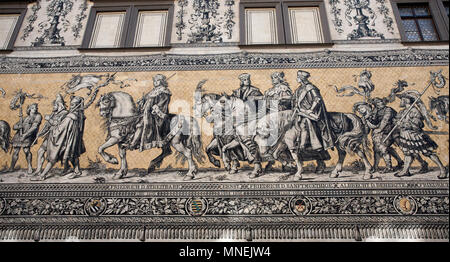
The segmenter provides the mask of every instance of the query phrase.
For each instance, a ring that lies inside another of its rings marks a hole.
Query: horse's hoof
[[[371,174],[366,174],[363,176],[363,180],[369,180],[373,178],[373,175]]]
[[[339,172],[334,172],[330,174],[330,178],[338,178],[339,176]]]
[[[31,177],[30,180],[33,181],[42,181],[46,180],[46,177],[42,176],[34,176],[36,177]]]
[[[117,172],[119,173],[115,173],[113,177],[114,180],[118,180],[123,178],[126,174],[127,173],[121,172]]]
[[[437,176],[439,180],[440,179],[444,179],[448,178],[449,174],[449,172],[447,168],[444,169],[446,170],[441,170],[440,174]]]
[[[183,181],[190,181],[194,179],[196,177],[193,175],[185,175],[183,179]]]
[[[248,176],[250,179],[254,179],[259,177],[263,174],[261,173],[249,173]]]
[[[293,181],[301,181],[302,179],[302,175],[300,174],[295,174],[293,177]]]
[[[234,174],[238,173],[238,170],[236,169],[231,169],[230,171],[229,169],[229,174]]]
[[[75,172],[66,178],[70,179],[74,179],[80,177],[81,177],[82,173],[81,172],[77,173]]]

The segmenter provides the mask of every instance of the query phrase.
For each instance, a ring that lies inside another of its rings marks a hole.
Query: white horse
[[[100,109],[100,115],[107,119],[106,125],[108,133],[107,141],[99,147],[98,151],[105,161],[112,164],[118,164],[117,158],[105,152],[106,149],[114,145],[118,145],[119,155],[121,159],[119,171],[114,176],[115,179],[123,178],[128,172],[128,167],[126,158],[127,144],[131,139],[134,134],[137,122],[141,116],[137,114],[136,105],[131,95],[124,92],[112,92],[101,96],[97,105]],[[193,117],[169,114],[170,127],[170,131],[165,140],[167,146],[164,146],[160,155],[151,161],[148,170],[148,174],[160,166],[165,157],[171,154],[170,144],[188,162],[189,168],[184,179],[193,179],[198,170],[197,166],[193,159],[195,157],[199,162],[203,162],[202,147],[199,126],[196,120]]]
[[[301,180],[303,171],[302,160],[303,162],[302,152],[298,152],[296,144],[297,140],[301,133],[300,128],[292,121],[293,110],[287,110],[265,115],[261,118],[252,119],[251,113],[246,121],[236,123],[235,129],[236,137],[241,136],[247,136],[251,135],[259,148],[259,152],[263,161],[269,161],[269,165],[273,160],[286,161],[279,156],[288,151],[290,159],[294,160],[298,169],[294,175],[294,180]],[[330,128],[336,135],[336,139],[335,144],[338,151],[339,159],[337,164],[330,176],[332,178],[337,178],[342,171],[343,165],[347,152],[356,153],[361,159],[365,165],[364,179],[368,179],[372,178],[372,166],[368,160],[365,151],[365,144],[367,140],[367,134],[362,121],[357,115],[351,113],[329,112],[328,116],[331,124]],[[243,112],[251,112],[251,109],[247,108],[248,104],[244,103],[241,99],[224,95],[220,96],[215,94],[204,94],[200,103],[202,115],[206,115],[207,112],[216,110],[221,111],[225,106],[235,118],[242,119]],[[223,152],[233,149],[241,144],[238,138],[232,141],[221,148]],[[255,169],[251,174],[260,174],[263,170],[255,165]],[[227,163],[226,154],[222,154],[224,163]]]

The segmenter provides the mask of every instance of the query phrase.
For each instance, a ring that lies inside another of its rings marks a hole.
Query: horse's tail
[[[188,145],[189,145],[192,152],[194,158],[200,163],[204,163],[205,159],[205,157],[203,153],[203,148],[202,144],[200,128],[198,123],[196,119],[191,117],[190,118],[190,132],[188,141]]]
[[[343,134],[338,137],[339,146],[344,150],[350,153],[355,153],[359,150],[366,151],[369,147],[369,142],[367,138],[367,134],[366,129],[361,119],[357,115],[350,113],[345,113],[345,117],[349,119],[351,123],[352,128],[349,130],[345,130]]]
[[[10,148],[11,140],[10,134],[11,130],[11,129],[8,123],[5,121],[0,120],[0,145],[3,150],[7,153],[8,149]]]

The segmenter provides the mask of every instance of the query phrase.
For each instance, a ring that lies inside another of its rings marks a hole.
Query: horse
[[[7,152],[10,147],[11,140],[10,136],[11,130],[10,126],[6,121],[0,120],[0,146],[7,154]]]
[[[114,175],[114,179],[119,179],[125,177],[128,171],[128,167],[126,157],[126,151],[129,150],[127,144],[132,138],[138,121],[141,116],[137,112],[137,108],[132,96],[127,93],[118,91],[120,92],[112,92],[102,95],[97,104],[101,116],[106,119],[106,126],[108,134],[106,142],[98,148],[98,152],[106,162],[113,164],[118,164],[117,158],[105,152],[106,149],[114,145],[118,145],[119,155],[121,159],[119,171]],[[203,162],[202,145],[199,126],[196,120],[189,116],[169,114],[170,127],[170,131],[164,140],[166,146],[163,146],[161,154],[151,161],[147,171],[150,173],[161,165],[165,157],[171,154],[170,144],[177,152],[178,156],[187,160],[189,167],[184,179],[193,179],[198,170],[196,163],[194,162],[194,158],[199,162]]]
[[[279,157],[287,147],[291,159],[294,160],[297,167],[297,171],[294,175],[294,180],[301,180],[303,171],[302,160],[302,152],[297,152],[297,138],[300,137],[301,131],[292,118],[294,111],[290,110],[287,110],[264,115],[262,118],[252,119],[249,115],[249,120],[235,126],[236,135],[249,135],[246,131],[254,132],[253,138],[259,148],[263,161],[268,161],[270,165],[275,160],[280,161]],[[339,157],[338,163],[330,175],[331,178],[337,178],[341,174],[344,161],[347,153],[356,153],[364,163],[365,168],[364,179],[371,179],[373,170],[371,165],[367,158],[365,151],[367,140],[367,132],[360,117],[352,113],[329,112],[328,115],[331,131],[336,135],[335,142]],[[204,117],[207,112],[215,110],[222,110],[224,106],[230,108],[233,116],[238,117],[245,112],[250,112],[246,105],[241,99],[225,95],[219,96],[215,94],[204,94],[199,102],[197,106],[201,106],[200,111]],[[224,151],[232,149],[241,144],[236,139],[221,148]],[[253,173],[259,172],[254,169]],[[226,162],[227,158],[222,160]]]
[[[447,122],[445,123],[449,123],[448,117],[449,109],[449,96],[447,95],[442,95],[444,96],[433,97],[429,97],[430,102],[429,100],[430,111],[435,112],[438,117],[438,119]]]

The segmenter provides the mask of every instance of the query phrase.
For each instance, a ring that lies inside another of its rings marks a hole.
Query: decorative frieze
[[[327,51],[321,52],[282,54],[271,53],[242,53],[206,55],[160,55],[113,57],[80,56],[74,57],[46,58],[22,58],[6,57],[0,58],[0,73],[29,73],[62,72],[134,71],[186,70],[225,69],[247,69],[270,68],[319,68],[374,67],[409,66],[448,65],[449,57],[449,50],[435,49],[405,49],[401,50],[361,52]]]

